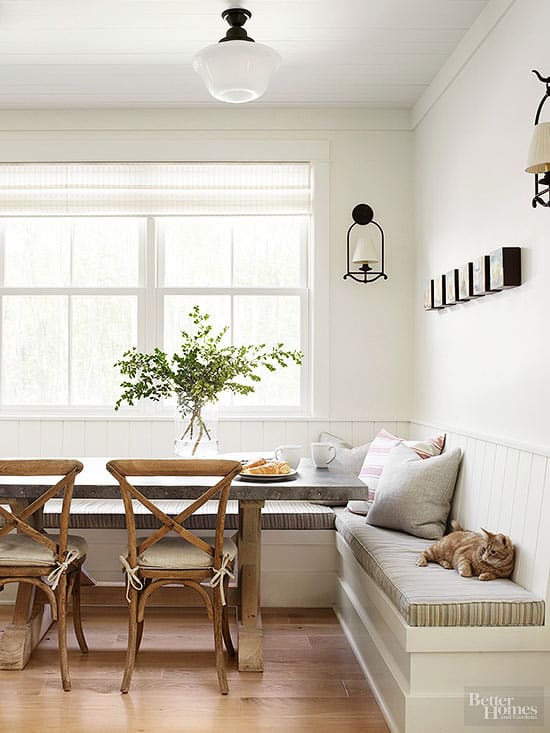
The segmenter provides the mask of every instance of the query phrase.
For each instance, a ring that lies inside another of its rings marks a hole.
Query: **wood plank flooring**
[[[119,693],[127,635],[125,609],[84,607],[83,622],[90,650],[89,655],[81,655],[71,629],[69,640],[72,692],[62,692],[58,667],[55,625],[34,652],[26,669],[21,672],[0,672],[0,730],[13,733],[252,733],[388,733],[388,728],[334,615],[331,610],[277,609],[264,611],[265,673],[239,673],[233,660],[228,663],[229,696],[219,695],[215,670],[211,627],[201,609],[150,608],[146,617],[144,637],[129,695]],[[9,621],[10,608],[0,606],[0,630]]]

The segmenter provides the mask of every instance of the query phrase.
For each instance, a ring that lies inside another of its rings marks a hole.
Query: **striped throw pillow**
[[[378,483],[390,451],[396,446],[401,443],[412,449],[423,459],[440,455],[444,447],[446,434],[436,435],[421,441],[417,440],[406,440],[393,435],[386,430],[382,429],[371,443],[360,472],[359,477],[368,487],[368,493],[369,501],[373,501]]]

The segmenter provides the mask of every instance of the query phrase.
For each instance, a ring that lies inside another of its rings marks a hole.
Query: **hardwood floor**
[[[16,733],[215,733],[388,733],[388,728],[334,615],[330,610],[278,609],[264,611],[265,651],[265,673],[239,673],[233,661],[228,664],[229,696],[219,695],[215,669],[211,626],[202,610],[151,608],[146,617],[144,636],[129,695],[120,694],[127,631],[125,609],[85,607],[83,611],[83,622],[90,650],[88,656],[81,655],[71,630],[69,637],[69,657],[73,691],[63,693],[58,668],[55,626],[51,629],[34,653],[29,665],[21,672],[0,671],[0,731]],[[0,629],[9,621],[10,608],[0,606]]]

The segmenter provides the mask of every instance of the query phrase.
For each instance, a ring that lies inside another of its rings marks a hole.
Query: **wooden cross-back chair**
[[[66,626],[68,598],[72,596],[74,630],[81,651],[85,654],[88,650],[81,623],[80,602],[81,567],[86,558],[87,546],[84,538],[68,534],[71,503],[75,477],[84,468],[81,462],[74,460],[37,459],[29,460],[0,460],[0,476],[37,477],[63,477],[48,488],[37,498],[29,504],[17,499],[10,501],[11,511],[0,505],[0,515],[3,521],[0,530],[0,587],[12,582],[30,584],[43,592],[51,606],[53,619],[58,622],[58,646],[63,689],[69,691],[71,687],[68,660]],[[49,535],[43,532],[41,519],[43,507],[46,501],[61,494],[63,498],[59,535]]]
[[[238,461],[215,459],[145,459],[141,460],[113,460],[108,462],[107,469],[119,482],[125,509],[128,537],[128,555],[120,558],[127,575],[127,598],[129,605],[129,629],[126,665],[121,688],[122,693],[128,692],[143,633],[144,613],[146,602],[153,592],[164,585],[177,584],[189,587],[199,593],[213,622],[216,664],[219,686],[222,694],[227,694],[228,689],[223,652],[224,641],[229,655],[234,656],[235,652],[231,639],[225,598],[237,551],[236,545],[224,536],[225,513],[232,479],[243,469]],[[161,476],[182,477],[211,477],[218,480],[174,518],[168,516],[126,479],[135,476],[146,477]],[[183,527],[183,523],[208,500],[218,498],[218,507],[214,544]],[[137,500],[159,520],[162,526],[145,539],[137,538],[132,500]],[[210,581],[211,593],[202,585],[203,581]],[[176,537],[166,537],[170,533],[175,533]]]

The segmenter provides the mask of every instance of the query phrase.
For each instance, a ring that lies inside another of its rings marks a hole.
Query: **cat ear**
[[[485,535],[488,538],[486,539],[490,539],[495,536],[494,534],[490,532],[483,528],[481,528],[481,530]]]

